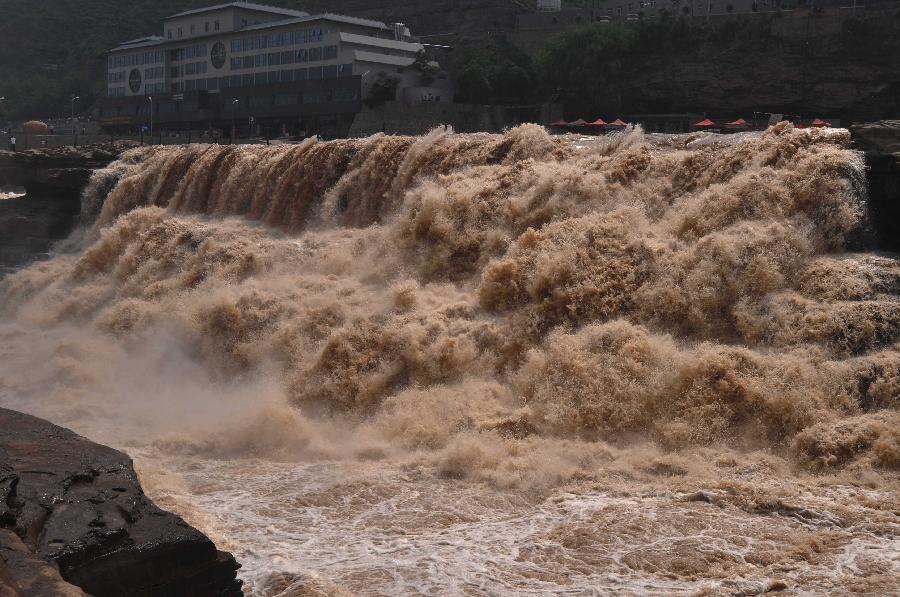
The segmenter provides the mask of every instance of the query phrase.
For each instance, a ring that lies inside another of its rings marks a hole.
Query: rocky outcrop
[[[241,582],[235,578],[239,566],[230,554],[218,551],[211,540],[176,516],[157,508],[143,493],[128,455],[93,443],[65,429],[21,413],[0,409],[0,597],[49,595],[111,597],[126,595],[138,597],[236,597],[241,595]]]
[[[50,250],[53,243],[66,237],[75,225],[80,211],[80,196],[95,169],[103,168],[117,158],[126,145],[73,148],[69,147],[26,151],[16,153],[0,151],[0,189],[16,187],[25,191],[25,196],[12,199],[0,199],[0,273],[22,265]]]
[[[68,198],[77,199],[88,182],[93,170],[104,167],[116,159],[121,152],[112,146],[90,146],[78,148],[67,147],[17,152],[0,151],[0,185],[13,185],[25,188],[29,195],[51,195],[59,199]]]
[[[870,218],[876,237],[877,248],[893,251],[900,251],[900,120],[888,120],[878,122],[862,124],[851,127],[854,143],[860,149],[866,152],[867,172],[869,191],[869,210]]]

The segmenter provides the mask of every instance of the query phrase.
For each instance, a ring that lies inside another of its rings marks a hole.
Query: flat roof
[[[164,45],[167,40],[161,37],[155,36],[133,40],[119,44],[120,45],[106,53],[136,49],[155,46]]]
[[[391,30],[384,22],[361,18],[335,14],[333,13],[326,13],[314,15],[310,15],[307,13],[301,17],[268,22],[250,26],[243,28],[237,31],[249,31],[265,29],[279,26],[303,23],[318,20],[326,20],[375,28],[386,30]]]
[[[353,43],[364,45],[372,45],[380,47],[406,51],[414,51],[423,50],[424,48],[421,43],[414,42],[398,41],[391,39],[374,38],[370,36],[340,32],[340,38],[342,42]]]
[[[217,38],[238,35],[251,31],[257,31],[280,27],[312,22],[319,20],[324,20],[390,31],[391,27],[380,21],[329,13],[314,15],[306,13],[300,13],[304,16],[265,22],[233,31],[226,31],[212,32],[188,38],[170,39],[157,36],[149,36],[125,42],[108,51],[108,53],[128,50],[157,45],[169,45],[190,44],[204,39]],[[222,6],[240,5],[251,6],[261,6],[248,3],[238,2]],[[394,42],[402,45],[416,42]],[[217,7],[210,7],[199,11],[212,10]],[[195,13],[195,10],[190,13],[182,13],[182,15]]]
[[[305,16],[309,16],[306,12],[259,4],[248,2],[231,2],[182,12],[165,18],[167,20],[230,8],[238,8],[242,9],[296,17]]]

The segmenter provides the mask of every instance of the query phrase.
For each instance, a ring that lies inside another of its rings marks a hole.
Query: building
[[[98,119],[108,132],[131,133],[155,127],[155,131],[204,130],[269,136],[315,134],[342,135],[365,102],[376,94],[386,100],[452,102],[453,88],[446,74],[438,70],[436,64],[420,58],[424,47],[413,39],[408,28],[399,23],[390,25],[377,21],[332,14],[311,15],[304,12],[242,2],[234,2],[176,14],[164,20],[162,34],[125,42],[108,52],[107,97],[98,104]]]

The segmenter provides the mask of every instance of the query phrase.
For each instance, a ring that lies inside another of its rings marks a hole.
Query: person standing
[[[16,152],[16,146],[17,140],[15,136],[11,136],[9,140],[10,149],[12,152]]]

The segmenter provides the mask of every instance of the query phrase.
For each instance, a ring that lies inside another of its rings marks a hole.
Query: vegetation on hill
[[[438,58],[458,83],[458,101],[488,104],[541,103],[555,98],[564,102],[570,116],[689,111],[814,111],[821,115],[851,118],[900,114],[900,18],[882,15],[846,21],[836,29],[817,30],[819,19],[766,17],[725,19],[710,23],[672,16],[660,20],[631,23],[589,23],[535,43],[522,43],[519,32],[461,35],[451,42],[455,50]],[[209,4],[215,0],[0,0],[0,40],[0,95],[8,99],[0,105],[0,119],[60,116],[69,112],[71,95],[80,95],[79,109],[86,110],[104,87],[104,52],[121,41],[159,32],[161,19],[172,13]],[[314,11],[327,10],[387,19],[424,14],[428,7],[446,9],[450,4],[442,0],[406,4],[384,0],[262,0],[268,4]],[[491,18],[472,10],[470,28],[478,18]],[[487,21],[484,28],[491,29],[496,23]]]
[[[532,60],[513,45],[498,38],[459,52],[453,64],[461,100],[476,103],[510,103],[543,102],[551,98],[564,102],[569,117],[617,116],[622,114],[687,112],[750,113],[757,110],[852,119],[880,118],[900,112],[900,18],[867,17],[830,22],[819,28],[821,20],[801,19],[782,20],[779,16],[726,19],[711,23],[675,17],[629,23],[589,23],[554,36]]]

